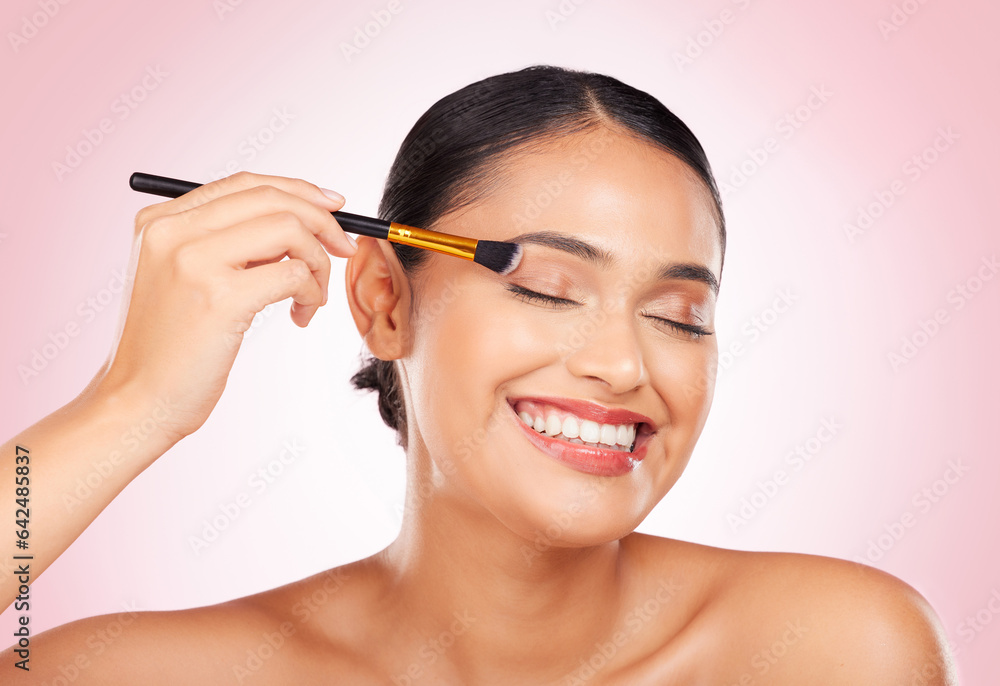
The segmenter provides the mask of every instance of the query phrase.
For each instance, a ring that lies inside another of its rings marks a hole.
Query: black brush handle
[[[136,191],[171,198],[176,198],[201,186],[202,184],[138,172],[134,172],[131,176],[129,182],[130,187]],[[338,211],[331,213],[343,230],[360,235],[388,240],[390,222],[384,220]]]
[[[138,172],[134,172],[131,176],[129,182],[130,187],[136,191],[171,198],[176,198],[199,187],[201,184]]]

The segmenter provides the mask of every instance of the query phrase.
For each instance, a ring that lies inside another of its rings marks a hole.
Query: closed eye
[[[529,290],[521,286],[514,284],[506,284],[506,288],[525,301],[542,301],[554,304],[579,304],[574,301]]]
[[[515,284],[509,283],[504,286],[523,301],[538,301],[558,306],[571,305],[580,305],[574,301],[533,291]],[[705,336],[713,335],[715,333],[702,326],[680,322],[643,313],[647,317],[681,333],[686,334],[695,339]]]

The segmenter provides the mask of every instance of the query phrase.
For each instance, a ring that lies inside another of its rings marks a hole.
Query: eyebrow
[[[567,234],[553,231],[540,231],[521,234],[505,241],[507,242],[525,244],[535,244],[564,251],[586,261],[605,269],[611,268],[616,260],[612,253],[585,241]],[[670,262],[660,266],[655,276],[656,280],[667,280],[678,279],[696,281],[704,283],[718,296],[719,285],[714,273],[703,264]]]

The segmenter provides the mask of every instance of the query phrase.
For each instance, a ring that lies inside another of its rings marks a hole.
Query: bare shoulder
[[[128,611],[85,618],[53,628],[31,639],[30,672],[10,671],[2,682],[7,684],[62,683],[59,679],[76,684],[116,684],[220,683],[232,681],[249,652],[259,651],[251,639],[258,631],[262,634],[271,626],[266,616],[237,600],[218,605],[175,611]],[[4,670],[13,661],[8,658],[3,660]]]
[[[825,556],[793,553],[737,551],[676,541],[666,543],[651,541],[649,546],[702,571],[705,598],[697,617],[691,622],[692,630],[700,627],[725,642],[727,660],[719,662],[720,675],[733,684],[788,683],[857,684],[918,683],[930,686],[952,686],[958,682],[945,633],[936,612],[919,592],[899,578],[869,566]]]
[[[61,683],[60,678],[75,685],[99,684],[110,686],[129,684],[312,683],[317,673],[353,673],[364,683],[364,667],[346,650],[340,650],[325,637],[317,633],[312,617],[321,611],[331,612],[335,595],[345,584],[344,568],[337,568],[275,589],[213,605],[182,610],[120,612],[81,619],[46,631],[31,639],[30,672],[11,667],[17,660],[12,646],[1,653],[0,682],[14,686],[39,683]]]
[[[773,605],[778,623],[796,631],[781,634],[781,641],[797,632],[804,637],[807,631],[812,634],[794,664],[799,668],[817,672],[809,676],[823,677],[827,683],[918,683],[943,686],[956,683],[955,668],[948,650],[946,635],[935,612],[925,598],[911,586],[895,576],[863,564],[823,556],[791,553],[742,553],[734,557],[734,597],[752,593],[758,594],[757,612]]]

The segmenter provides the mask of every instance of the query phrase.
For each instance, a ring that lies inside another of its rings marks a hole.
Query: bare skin
[[[113,358],[75,405],[27,430],[6,445],[38,445],[54,464],[38,476],[72,484],[86,466],[86,451],[106,451],[121,425],[137,419],[123,407],[151,408],[156,397],[171,397],[171,420],[121,467],[113,483],[71,521],[44,520],[51,545],[41,562],[51,562],[134,476],[204,422],[220,395],[238,346],[239,330],[268,302],[295,296],[294,320],[304,326],[318,305],[330,271],[325,252],[348,257],[346,292],[356,326],[375,356],[398,363],[407,409],[408,490],[403,530],[390,547],[366,559],[254,596],[191,610],[108,615],[80,620],[33,637],[32,648],[45,657],[28,673],[8,668],[16,659],[10,649],[1,658],[5,684],[42,683],[77,663],[77,684],[273,683],[432,684],[864,684],[955,683],[939,621],[924,599],[903,581],[868,567],[820,556],[732,551],[631,533],[682,474],[710,410],[718,352],[714,335],[694,336],[653,317],[714,329],[715,292],[708,283],[681,277],[656,282],[650,265],[671,262],[700,265],[719,277],[721,254],[707,191],[677,158],[602,126],[507,161],[501,185],[429,228],[496,241],[543,229],[569,234],[611,253],[611,263],[596,264],[551,247],[526,243],[524,263],[507,278],[456,258],[431,254],[427,268],[409,281],[386,243],[362,238],[355,254],[327,212],[340,206],[304,182],[240,175],[144,211],[136,227],[163,225],[139,267],[126,326]],[[656,428],[640,466],[622,476],[594,476],[552,459],[527,440],[509,403],[531,394],[573,398],[643,413]],[[284,288],[235,288],[237,280],[281,259],[291,236],[296,242],[292,257],[311,260]],[[197,353],[186,352],[157,335],[202,301],[216,308],[198,316]],[[180,257],[194,265],[177,288],[156,288]],[[511,284],[565,300],[561,305],[523,299],[507,288]],[[265,218],[278,213],[290,228],[272,240]],[[229,335],[236,344],[209,346],[209,333]],[[104,418],[104,429],[86,429],[82,418]],[[117,638],[92,648],[97,631]],[[17,585],[3,581],[9,603]],[[240,191],[266,183],[281,189]]]

